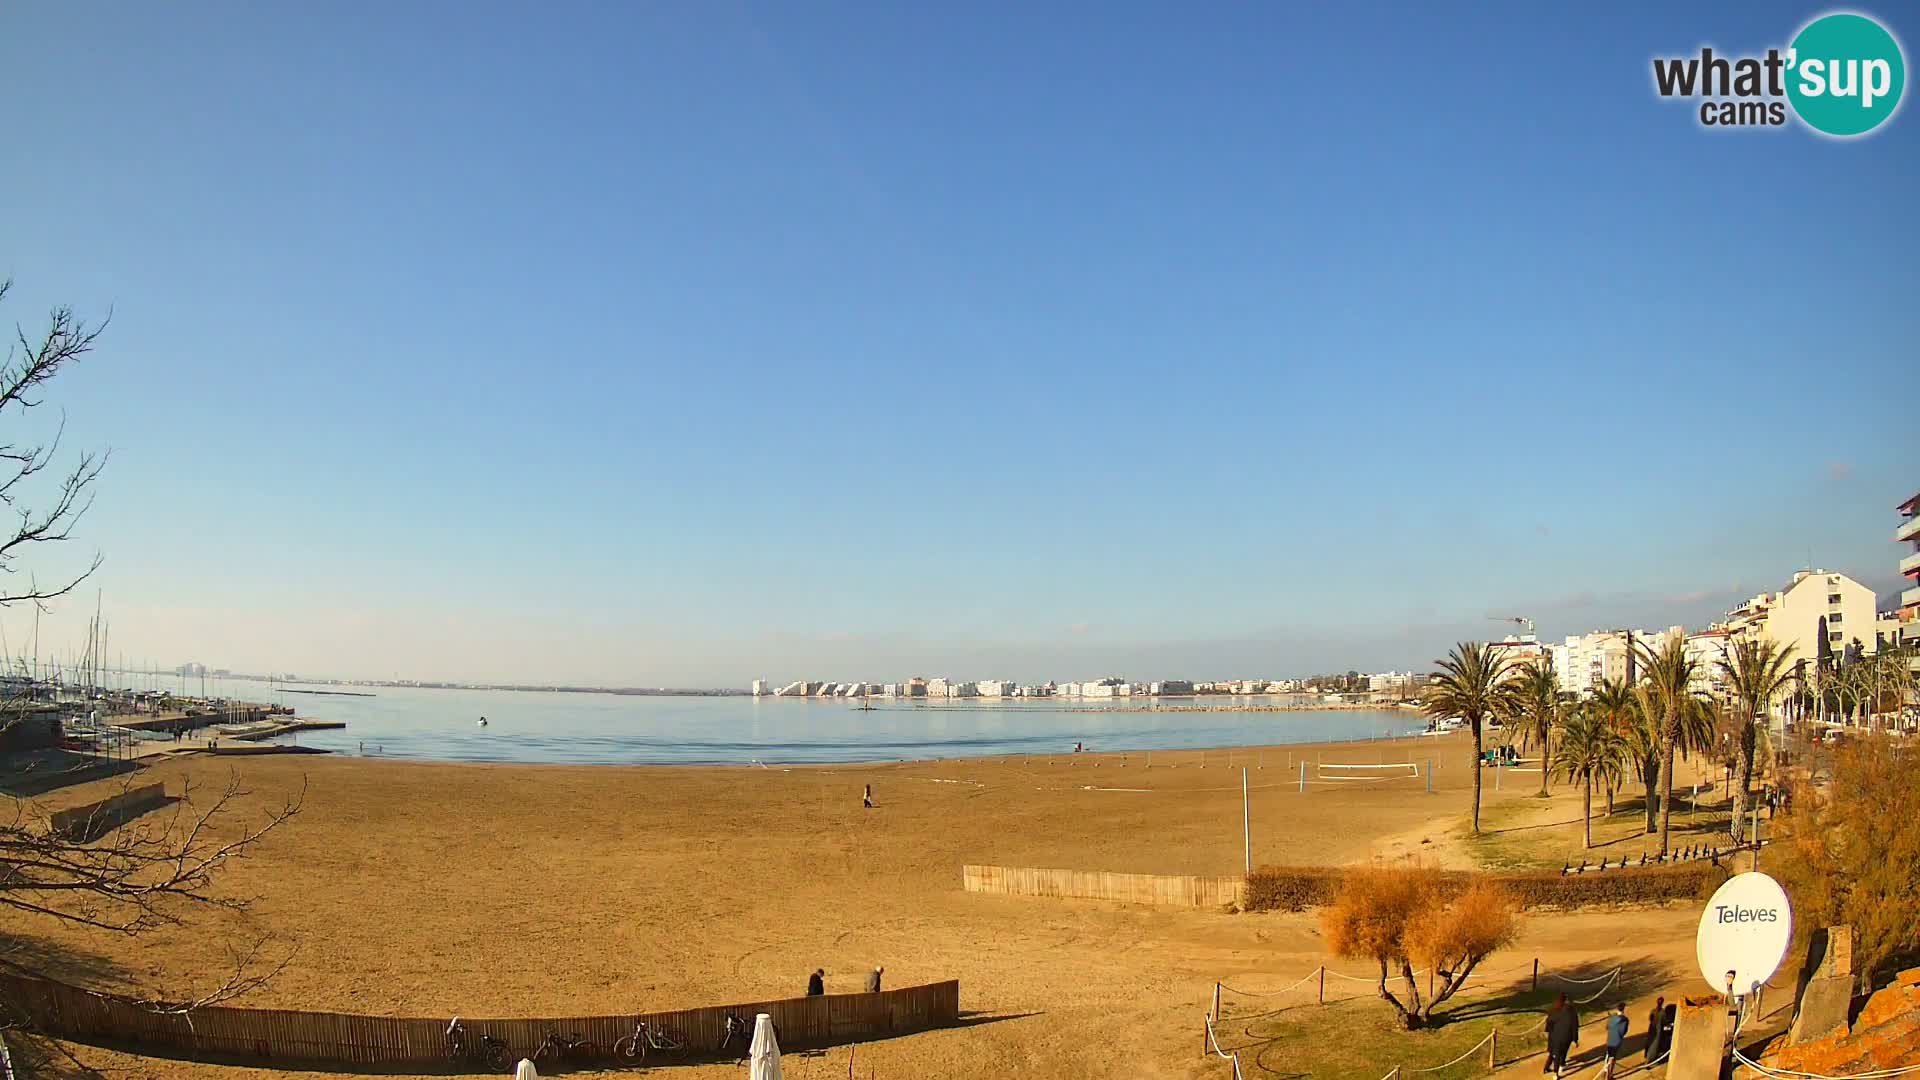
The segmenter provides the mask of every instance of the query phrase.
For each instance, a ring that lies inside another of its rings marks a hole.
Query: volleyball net
[[[1396,779],[1420,778],[1422,765],[1414,762],[1353,764],[1322,762],[1315,765],[1317,779],[1324,781],[1353,782],[1377,782]]]

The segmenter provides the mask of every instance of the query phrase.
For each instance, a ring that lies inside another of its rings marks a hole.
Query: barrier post
[[[1221,984],[1216,982],[1215,992],[1214,990],[1211,1018],[1217,1021],[1219,1018],[1219,1014],[1221,995]]]
[[[1433,764],[1432,759],[1427,759],[1426,775],[1427,783],[1426,785],[1427,793],[1431,794],[1433,790]]]
[[[1536,957],[1533,962],[1532,987],[1530,988],[1534,991],[1538,991],[1539,961]]]
[[[1302,759],[1299,769],[1299,792],[1304,794],[1306,785],[1306,763]]]
[[[1491,1071],[1496,1067],[1497,1044],[1498,1030],[1496,1029],[1490,1032],[1489,1041],[1489,1051],[1488,1066]]]
[[[1324,1006],[1324,999],[1325,977],[1326,971],[1324,964],[1319,968],[1318,977],[1318,1003]]]

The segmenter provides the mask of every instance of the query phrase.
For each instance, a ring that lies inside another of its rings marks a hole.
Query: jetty
[[[262,741],[309,730],[333,730],[346,728],[346,722],[293,718],[281,719],[269,719],[240,724],[218,725],[213,729],[223,738],[231,738],[243,741]]]

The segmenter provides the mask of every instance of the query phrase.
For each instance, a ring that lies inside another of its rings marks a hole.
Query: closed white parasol
[[[780,1052],[771,1018],[768,1013],[759,1013],[757,1018],[749,1055],[750,1070],[749,1075],[750,1080],[781,1080]]]
[[[538,1080],[537,1069],[531,1060],[523,1058],[518,1062],[514,1074],[515,1080]]]

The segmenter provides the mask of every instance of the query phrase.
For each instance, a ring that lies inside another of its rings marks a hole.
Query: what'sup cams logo
[[[1822,15],[1804,26],[1785,49],[1769,48],[1764,56],[1722,56],[1704,47],[1697,56],[1657,57],[1652,62],[1655,89],[1661,98],[1699,99],[1698,123],[1709,128],[1781,127],[1792,114],[1815,131],[1831,137],[1848,138],[1866,134],[1882,126],[1899,108],[1905,84],[1904,56],[1898,41],[1879,21],[1863,15],[1845,12]]]

